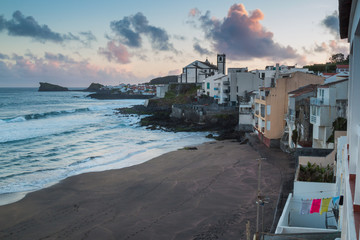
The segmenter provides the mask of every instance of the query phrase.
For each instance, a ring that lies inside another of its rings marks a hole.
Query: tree
[[[341,63],[345,61],[344,54],[340,53],[336,53],[338,54],[333,54],[329,59],[331,63]]]

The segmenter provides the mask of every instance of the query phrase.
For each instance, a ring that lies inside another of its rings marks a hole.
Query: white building
[[[348,106],[347,137],[339,138],[338,151],[338,160],[342,161],[343,165],[342,170],[342,177],[341,192],[344,197],[344,204],[341,212],[342,218],[342,234],[341,239],[359,239],[360,231],[360,150],[359,152],[360,144],[360,96],[359,92],[360,86],[360,3],[356,0],[339,0],[340,38],[347,38],[350,45],[350,71],[348,93]]]
[[[220,73],[225,74],[225,70],[226,58],[225,54],[218,54],[217,57],[217,66],[216,66],[212,64],[206,59],[207,60],[203,62],[197,60],[191,63],[184,67],[182,72],[183,73],[178,76],[178,83],[195,83],[200,84],[202,83],[204,79],[217,73]]]
[[[262,86],[263,86],[263,80],[256,75],[247,71],[247,68],[229,68],[228,71],[228,75],[230,83],[230,99],[231,105],[238,105],[240,101],[241,102],[249,102],[249,97],[248,93],[252,91],[260,89],[258,88]]]
[[[280,74],[287,74],[295,72],[298,72],[313,73],[313,71],[309,71],[307,68],[297,68],[294,66],[289,66],[283,65],[279,66],[278,62],[275,66],[267,66],[266,65],[265,70],[252,70],[251,73],[253,73],[263,80],[264,80],[263,87],[274,87],[275,85],[276,79],[278,79]]]
[[[337,101],[342,101],[347,99],[348,85],[348,79],[342,80],[325,84],[318,86],[317,93],[317,97],[310,98],[310,123],[313,124],[313,148],[334,148],[334,143],[328,143],[328,139],[332,134],[332,125],[334,121],[338,117],[338,106]]]
[[[203,80],[203,86],[202,84],[203,94],[204,94],[208,96],[213,97],[218,104],[227,104],[229,101],[229,90],[230,92],[228,76],[223,74],[224,73],[218,73],[214,75],[207,78]]]

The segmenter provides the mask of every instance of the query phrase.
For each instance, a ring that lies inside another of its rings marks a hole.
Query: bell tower
[[[217,54],[217,64],[218,72],[221,73],[225,74],[225,70],[226,56],[225,54]]]

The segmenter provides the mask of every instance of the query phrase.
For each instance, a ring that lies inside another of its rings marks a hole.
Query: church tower
[[[221,73],[225,74],[225,70],[226,56],[225,54],[217,54],[217,64],[218,72]]]

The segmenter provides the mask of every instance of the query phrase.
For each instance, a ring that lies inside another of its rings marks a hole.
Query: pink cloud
[[[109,62],[113,61],[124,64],[129,63],[130,63],[130,55],[127,50],[125,46],[119,43],[117,44],[116,45],[115,41],[109,41],[107,44],[106,48],[99,48],[98,50],[98,54],[103,55],[107,58]]]
[[[201,29],[204,31],[206,38],[210,40],[215,51],[223,53],[226,53],[228,58],[234,60],[249,60],[255,58],[260,58],[295,59],[301,56],[290,46],[283,46],[273,40],[273,33],[265,29],[260,22],[260,21],[264,19],[264,15],[261,10],[257,9],[253,11],[248,12],[243,4],[233,4],[230,8],[226,17],[221,20],[212,18],[209,11],[204,14],[190,15],[191,17],[195,17],[201,25]]]

